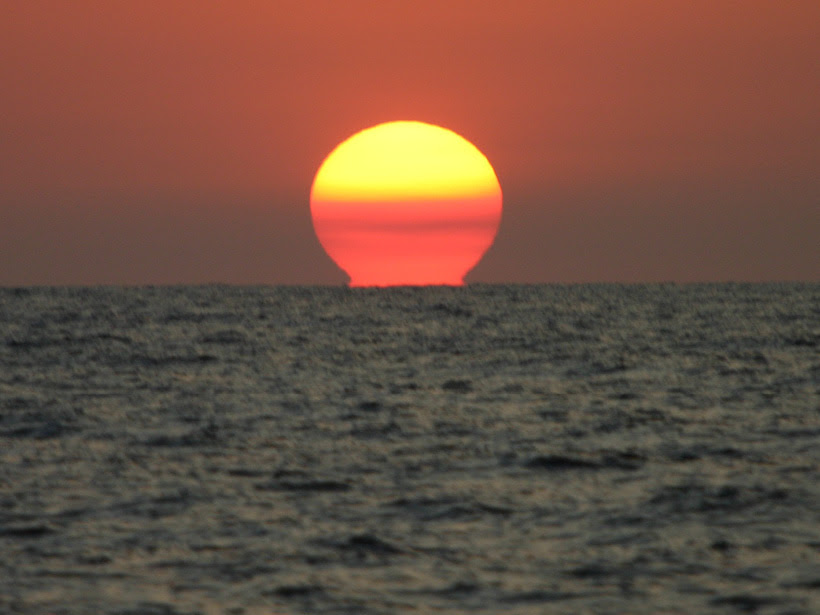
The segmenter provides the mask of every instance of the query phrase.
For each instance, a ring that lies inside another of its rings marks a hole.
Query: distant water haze
[[[518,613],[728,613],[807,614],[820,612],[820,481],[820,284],[482,286],[377,289],[207,286],[0,289],[0,612],[22,614],[188,615],[286,613]]]

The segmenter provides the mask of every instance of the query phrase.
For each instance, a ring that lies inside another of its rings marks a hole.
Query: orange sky
[[[504,191],[504,214],[496,243],[466,280],[496,282],[820,280],[820,36],[820,3],[814,0],[552,2],[523,0],[504,2],[417,0],[413,2],[296,0],[208,1],[11,0],[0,9],[0,285],[126,283],[343,283],[346,278],[323,252],[310,226],[309,193],[314,173],[333,146],[360,129],[393,119],[415,119],[449,127],[473,142],[492,161]]]

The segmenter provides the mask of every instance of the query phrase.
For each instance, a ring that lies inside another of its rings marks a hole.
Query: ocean
[[[0,612],[14,614],[206,615],[325,614],[757,613],[790,615],[820,613],[820,284],[513,285],[401,288],[183,286],[179,287],[0,288]]]

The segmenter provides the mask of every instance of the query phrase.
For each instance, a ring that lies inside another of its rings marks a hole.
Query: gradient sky
[[[820,280],[820,1],[641,0],[604,2],[525,0],[317,1],[7,0],[0,11],[0,285],[201,283],[340,284],[347,278],[324,253],[312,230],[308,196],[315,171],[334,146],[358,130],[388,120],[415,119],[448,127],[472,141],[492,161],[504,191],[504,213],[496,243],[466,279],[473,282],[705,281]]]

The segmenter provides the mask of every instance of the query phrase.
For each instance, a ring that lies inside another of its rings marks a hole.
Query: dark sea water
[[[577,613],[820,613],[820,284],[726,285],[470,286],[459,288],[168,287],[164,288],[0,289],[0,613],[148,615],[200,614]]]

